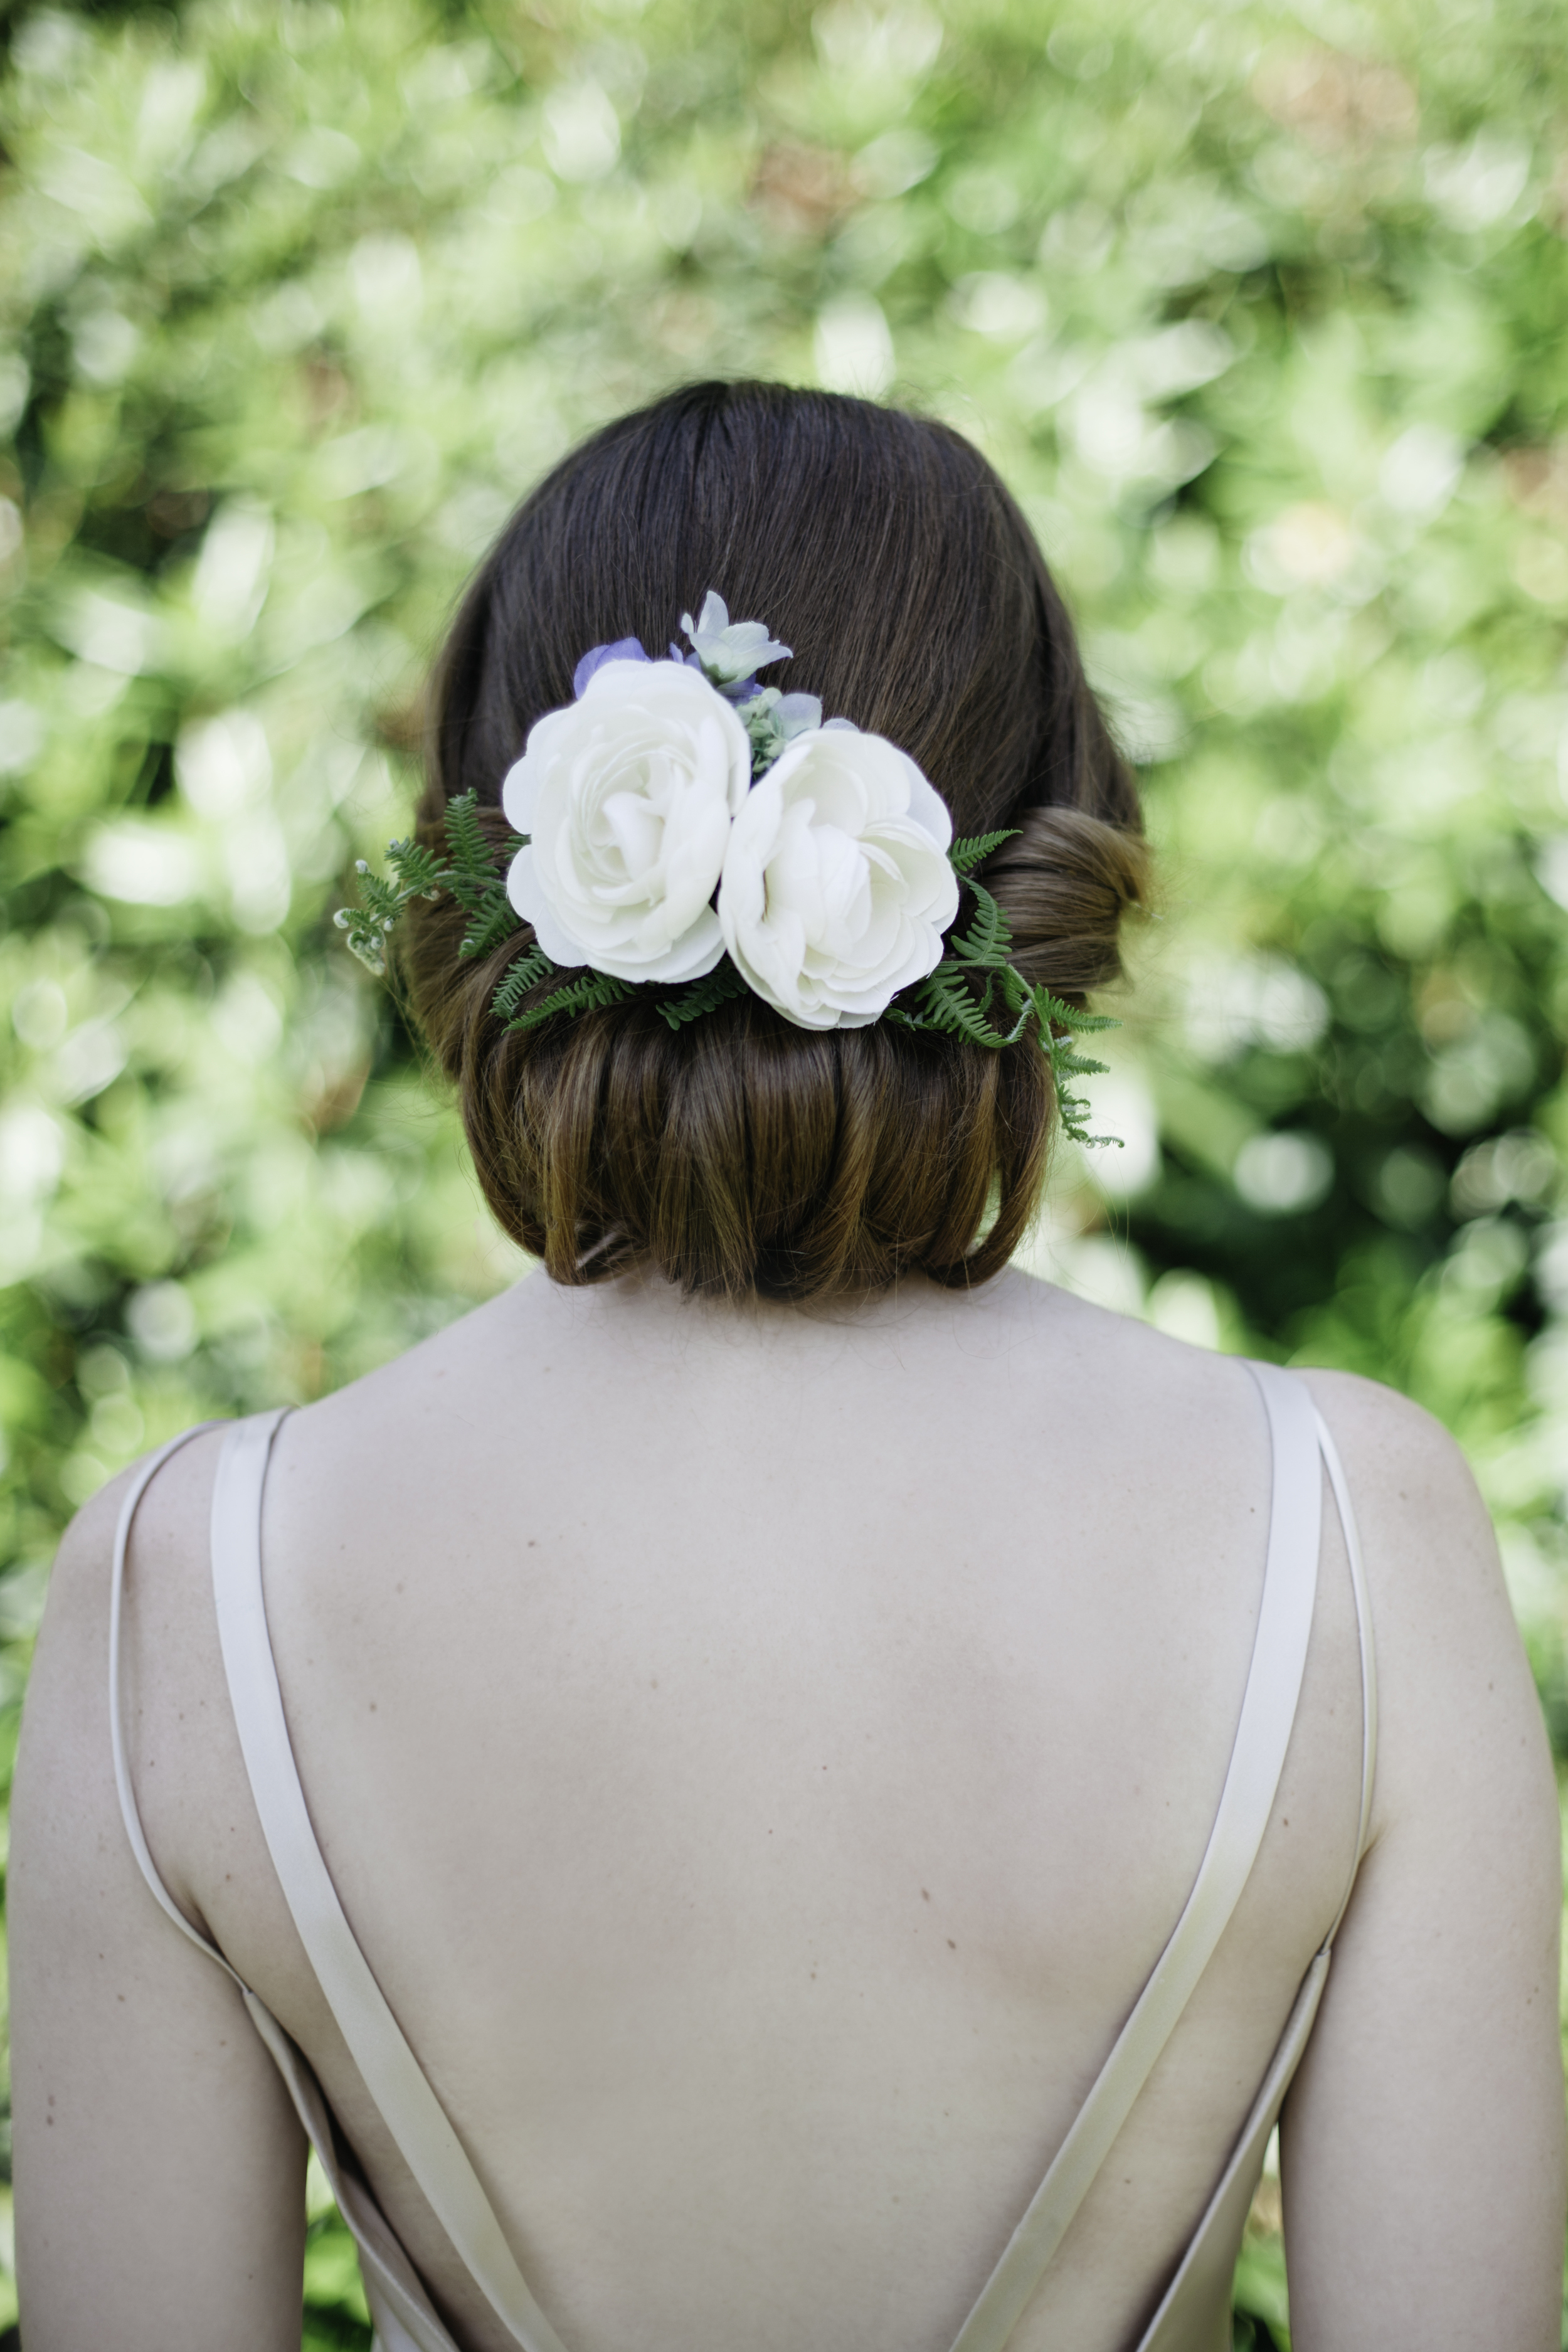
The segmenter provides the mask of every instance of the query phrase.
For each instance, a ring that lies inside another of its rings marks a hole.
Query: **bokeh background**
[[[406,820],[408,712],[458,587],[517,498],[585,427],[682,378],[747,373],[890,396],[950,419],[986,450],[1018,493],[1081,620],[1091,673],[1143,771],[1163,886],[1093,1101],[1124,1150],[1060,1157],[1031,1265],[1197,1342],[1368,1372],[1418,1397],[1461,1439],[1489,1501],[1553,1737],[1568,1749],[1568,1098],[1562,1076],[1568,1020],[1568,57],[1552,0],[199,0],[171,8],[9,9],[0,122],[0,891],[1,1758],[7,1759],[52,1549],[69,1513],[140,1450],[196,1419],[317,1396],[525,1271],[484,1215],[449,1109],[330,920],[353,872]],[[343,2232],[317,2196],[305,2341],[367,2343]],[[1266,2182],[1242,2265],[1237,2344],[1289,2343],[1276,2195]],[[14,2310],[0,2195],[0,2324]]]

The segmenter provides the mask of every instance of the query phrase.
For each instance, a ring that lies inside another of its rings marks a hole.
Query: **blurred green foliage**
[[[6,1758],[51,1550],[68,1511],[143,1447],[197,1418],[311,1396],[375,1363],[521,1270],[486,1221],[449,1113],[329,922],[355,855],[376,856],[409,802],[404,718],[458,585],[518,496],[583,429],[682,377],[743,372],[889,394],[950,418],[985,447],[1021,497],[1082,621],[1091,670],[1144,772],[1164,886],[1094,1109],[1127,1149],[1061,1162],[1031,1263],[1195,1340],[1367,1371],[1422,1399],[1465,1443],[1492,1508],[1550,1721],[1567,1745],[1568,1215],[1566,1212],[1568,436],[1564,438],[1568,79],[1560,15],[1546,0],[1302,0],[1291,10],[1232,0],[928,1],[650,0],[200,0],[180,10],[12,11],[0,194],[0,1416],[4,1428],[0,1763]],[[364,2342],[340,2232],[325,2210],[312,2226],[310,2342]],[[1254,2335],[1282,2342],[1282,2284],[1255,2249]]]

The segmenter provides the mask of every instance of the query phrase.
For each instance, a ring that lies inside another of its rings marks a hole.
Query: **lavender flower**
[[[578,663],[574,673],[574,696],[580,700],[590,679],[602,666],[610,661],[649,662],[650,657],[637,638],[633,636],[590,649]]]

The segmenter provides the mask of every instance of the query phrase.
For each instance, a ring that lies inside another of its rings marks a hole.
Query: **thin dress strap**
[[[1320,1413],[1317,1417],[1318,1443],[1328,1471],[1345,1541],[1357,1620],[1362,1686],[1363,1769],[1357,1837],[1345,1890],[1331,1927],[1305,1975],[1256,2099],[1177,2270],[1139,2345],[1138,2352],[1190,2352],[1193,2345],[1227,2340],[1233,2272],[1269,2139],[1309,2042],[1328,1979],[1334,1937],[1344,1916],[1368,1840],[1377,1749],[1377,1687],[1371,1609],[1356,1521],[1334,1442]]]
[[[1248,1363],[1268,1413],[1272,1450],[1271,1508],[1263,1589],[1251,1662],[1229,1765],[1210,1838],[1186,1907],[1037,2193],[960,2332],[952,2352],[1002,2352],[1172,2034],[1239,1900],[1270,1817],[1295,1717],[1313,1617],[1321,1543],[1321,1488],[1319,1423],[1310,1395],[1302,1381],[1271,1365]]]
[[[145,1837],[134,1793],[124,1727],[121,1659],[121,1631],[123,1593],[130,1534],[136,1511],[150,1484],[164,1463],[191,1439],[222,1423],[205,1421],[164,1444],[138,1466],[125,1492],[117,1521],[112,1557],[109,1636],[109,1712],[114,1777],[127,1839],[143,1878],[161,1907],[186,1938],[220,1965],[243,1992],[247,1989],[218,1948],[191,1924],[169,1894],[157,1871]]]
[[[1354,1857],[1345,1891],[1322,1948],[1329,1950],[1342,1921],[1368,1843],[1375,1778],[1378,1736],[1378,1703],[1376,1662],[1371,1604],[1358,1527],[1345,1475],[1333,1438],[1321,1412],[1314,1408],[1319,1445],[1328,1472],[1347,1551],[1357,1623],[1363,1698],[1363,1767],[1360,1811]]]
[[[262,1576],[260,1514],[268,1456],[281,1412],[235,1424],[220,1456],[212,1500],[212,1562],[218,1629],[233,1710],[257,1810],[280,1886],[324,1996],[386,2127],[464,2265],[524,2352],[564,2352],[559,2339],[526,2285],[484,2189],[370,1969],[337,1895],[313,1831],[290,1742],[267,1622]]]

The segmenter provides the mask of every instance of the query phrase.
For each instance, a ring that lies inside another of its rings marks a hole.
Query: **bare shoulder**
[[[1181,1339],[1134,1316],[1108,1307],[1042,1278],[1008,1271],[973,1302],[994,1316],[1012,1341],[1031,1348],[1043,1377],[1059,1374],[1073,1387],[1120,1397],[1138,1395],[1140,1426],[1153,1419],[1181,1421],[1190,1408],[1252,1420],[1259,1411],[1257,1392],[1241,1360],[1230,1355]]]
[[[125,1503],[143,1477],[147,1456],[107,1483],[77,1514],[64,1532],[53,1568],[24,1716],[22,1774],[25,1796],[28,1764],[47,1754],[53,1772],[101,1771],[107,1759],[107,1723],[103,1697],[108,1662],[110,1588],[116,1533]],[[162,1622],[177,1626],[183,1614],[178,1599],[205,1571],[212,1477],[220,1432],[196,1434],[165,1462],[140,1498],[128,1550],[130,1587],[140,1608],[155,1610]]]
[[[1353,1461],[1372,1508],[1395,1502],[1415,1517],[1435,1508],[1445,1516],[1458,1505],[1484,1520],[1485,1511],[1464,1453],[1450,1433],[1432,1414],[1394,1389],[1351,1372],[1311,1369],[1301,1370],[1349,1471]]]
[[[64,1531],[51,1572],[46,1622],[90,1618],[107,1602],[117,1528],[127,1498],[143,1479],[151,1457],[148,1454],[112,1478],[79,1509]],[[215,1427],[194,1435],[162,1465],[140,1499],[132,1535],[132,1554],[187,1554],[205,1546],[214,1466],[223,1430]]]
[[[1468,1463],[1456,1440],[1430,1413],[1394,1390],[1351,1373],[1309,1370],[1304,1375],[1340,1455],[1366,1557],[1374,1605],[1395,1622],[1402,1611],[1416,1611],[1429,1634],[1440,1632],[1449,1612],[1471,1621],[1478,1612],[1513,1627],[1492,1525]]]
[[[1342,1458],[1363,1555],[1375,1637],[1381,1725],[1377,1817],[1382,1825],[1408,1808],[1458,1804],[1460,1788],[1496,1821],[1512,1821],[1524,1851],[1539,1846],[1544,1878],[1554,1873],[1557,1838],[1554,1783],[1538,1699],[1503,1578],[1494,1529],[1469,1465],[1457,1442],[1429,1413],[1394,1391],[1352,1374],[1314,1371],[1305,1374]]]

